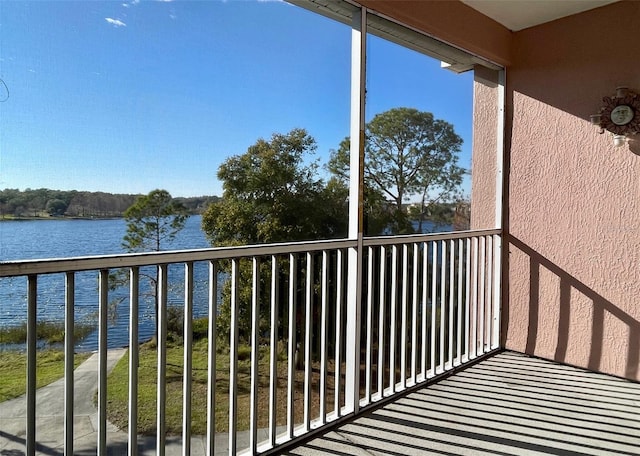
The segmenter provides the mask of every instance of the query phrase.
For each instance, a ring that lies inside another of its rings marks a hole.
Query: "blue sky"
[[[305,128],[317,141],[316,157],[323,163],[349,132],[350,62],[350,28],[281,1],[138,1],[0,1],[0,75],[9,92],[0,83],[0,121],[0,188],[42,188],[130,193],[146,193],[156,188],[165,188],[175,196],[221,195],[222,189],[215,172],[226,157],[243,153],[257,140],[298,127]],[[457,75],[439,68],[439,62],[374,37],[368,48],[368,118],[394,107],[404,106],[432,112],[435,116],[451,122],[465,141],[460,165],[470,168],[472,104],[472,73]]]

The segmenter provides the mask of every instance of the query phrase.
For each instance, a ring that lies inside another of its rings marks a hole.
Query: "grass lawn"
[[[26,393],[26,354],[21,352],[13,351],[4,351],[0,353],[0,388],[0,402],[21,396]],[[51,383],[63,377],[64,373],[64,353],[60,350],[40,350],[37,354],[37,366],[36,375],[38,388]],[[75,368],[90,356],[90,353],[75,354],[74,360]]]
[[[140,347],[138,406],[138,434],[155,434],[156,424],[156,403],[157,353],[154,345],[145,344]],[[167,376],[166,429],[168,434],[179,434],[182,428],[183,346],[169,344],[167,351]],[[194,341],[192,360],[192,431],[194,435],[206,435],[207,361],[207,338]],[[126,354],[116,366],[108,378],[108,420],[123,430],[128,428],[128,358]],[[218,353],[216,361],[216,432],[224,432],[228,430],[229,353]],[[240,347],[238,366],[238,430],[248,429],[250,418],[250,351],[248,347]],[[258,387],[258,427],[267,427],[269,406],[269,348],[260,348]],[[286,425],[287,403],[287,360],[280,356],[277,366],[277,381],[276,420],[278,425]],[[303,401],[304,371],[295,371],[294,416],[296,423],[301,423],[303,418]],[[311,417],[319,414],[319,363],[313,363],[313,372],[311,384]],[[327,387],[327,411],[333,410],[333,366],[330,362]]]

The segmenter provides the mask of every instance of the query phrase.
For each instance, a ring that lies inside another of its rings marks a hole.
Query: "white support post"
[[[351,80],[351,117],[350,140],[350,179],[349,202],[349,225],[348,238],[357,240],[357,247],[348,251],[348,285],[346,315],[346,352],[345,393],[346,411],[357,413],[359,408],[360,321],[362,289],[362,245],[364,225],[363,201],[364,173],[365,109],[366,53],[366,7],[354,14],[352,27]]]
[[[498,103],[496,141],[496,181],[495,204],[495,227],[498,229],[503,229],[503,213],[504,177],[503,173],[504,161],[504,149],[505,105],[505,69],[498,71],[498,83],[497,92]]]
[[[98,386],[97,397],[98,427],[97,456],[107,456],[107,352],[108,348],[107,343],[108,294],[108,281],[109,271],[105,269],[99,271],[99,307],[98,352],[99,356],[98,365]],[[161,456],[165,455],[157,453]]]
[[[64,434],[65,438],[64,443],[64,454],[73,455],[74,427],[74,323],[75,299],[75,277],[74,272],[67,272],[65,276],[65,319],[64,323],[65,327],[64,346],[65,353],[64,362]]]
[[[504,167],[505,149],[504,145],[505,125],[505,111],[506,73],[503,68],[498,75],[498,105],[497,140],[496,173],[496,228],[501,230],[500,235],[496,237],[494,244],[495,249],[494,264],[493,314],[494,322],[492,338],[492,349],[498,348],[500,344],[501,326],[502,284],[502,268],[503,254],[502,250],[504,231],[503,221],[504,217],[504,188],[505,180],[503,171]]]

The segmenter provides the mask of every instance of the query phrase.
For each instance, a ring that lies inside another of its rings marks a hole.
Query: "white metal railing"
[[[156,443],[159,456],[165,453],[167,320],[170,267],[183,264],[184,314],[184,372],[191,374],[193,314],[197,299],[193,293],[197,281],[208,281],[207,303],[209,322],[208,337],[207,454],[214,454],[216,427],[216,364],[220,340],[229,346],[228,454],[244,451],[255,454],[275,452],[280,446],[353,412],[346,396],[349,389],[356,391],[361,408],[424,382],[499,347],[500,234],[493,230],[364,239],[362,255],[362,284],[346,283],[348,251],[357,248],[357,241],[339,240],[65,259],[19,261],[0,264],[0,277],[27,276],[27,412],[26,455],[36,454],[36,320],[38,305],[38,282],[46,275],[63,273],[65,278],[65,409],[64,436],[65,454],[73,454],[73,331],[77,273],[94,270],[98,281],[98,412],[97,455],[105,455],[109,444],[107,429],[107,340],[110,271],[127,268],[130,285],[126,300],[129,308],[129,455],[137,455],[138,361],[138,319],[141,296],[141,268],[157,267],[157,404]],[[238,419],[239,377],[238,362],[240,345],[250,345],[249,429],[240,429]],[[182,454],[191,453],[192,387],[191,375],[183,375]],[[229,334],[219,334],[216,324],[221,303],[221,286],[230,311]],[[346,331],[345,317],[349,306],[358,306],[360,337]],[[348,303],[347,288],[361,286],[361,303]],[[238,432],[249,431],[249,448],[238,448]],[[359,360],[349,359],[347,345],[356,346]],[[205,264],[209,274],[195,278],[194,269]],[[259,439],[259,423],[266,428],[266,438]],[[258,407],[258,397],[267,397],[268,406]],[[347,378],[358,378],[358,385],[344,385]],[[286,385],[281,385],[285,371]]]

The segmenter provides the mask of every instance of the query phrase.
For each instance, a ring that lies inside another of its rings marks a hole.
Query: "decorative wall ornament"
[[[628,137],[640,133],[640,95],[630,90],[626,87],[617,87],[615,95],[610,97],[606,95],[603,99],[604,105],[598,114],[591,115],[591,123],[600,127],[603,134],[606,129],[614,135],[614,145],[618,147],[623,145]]]

